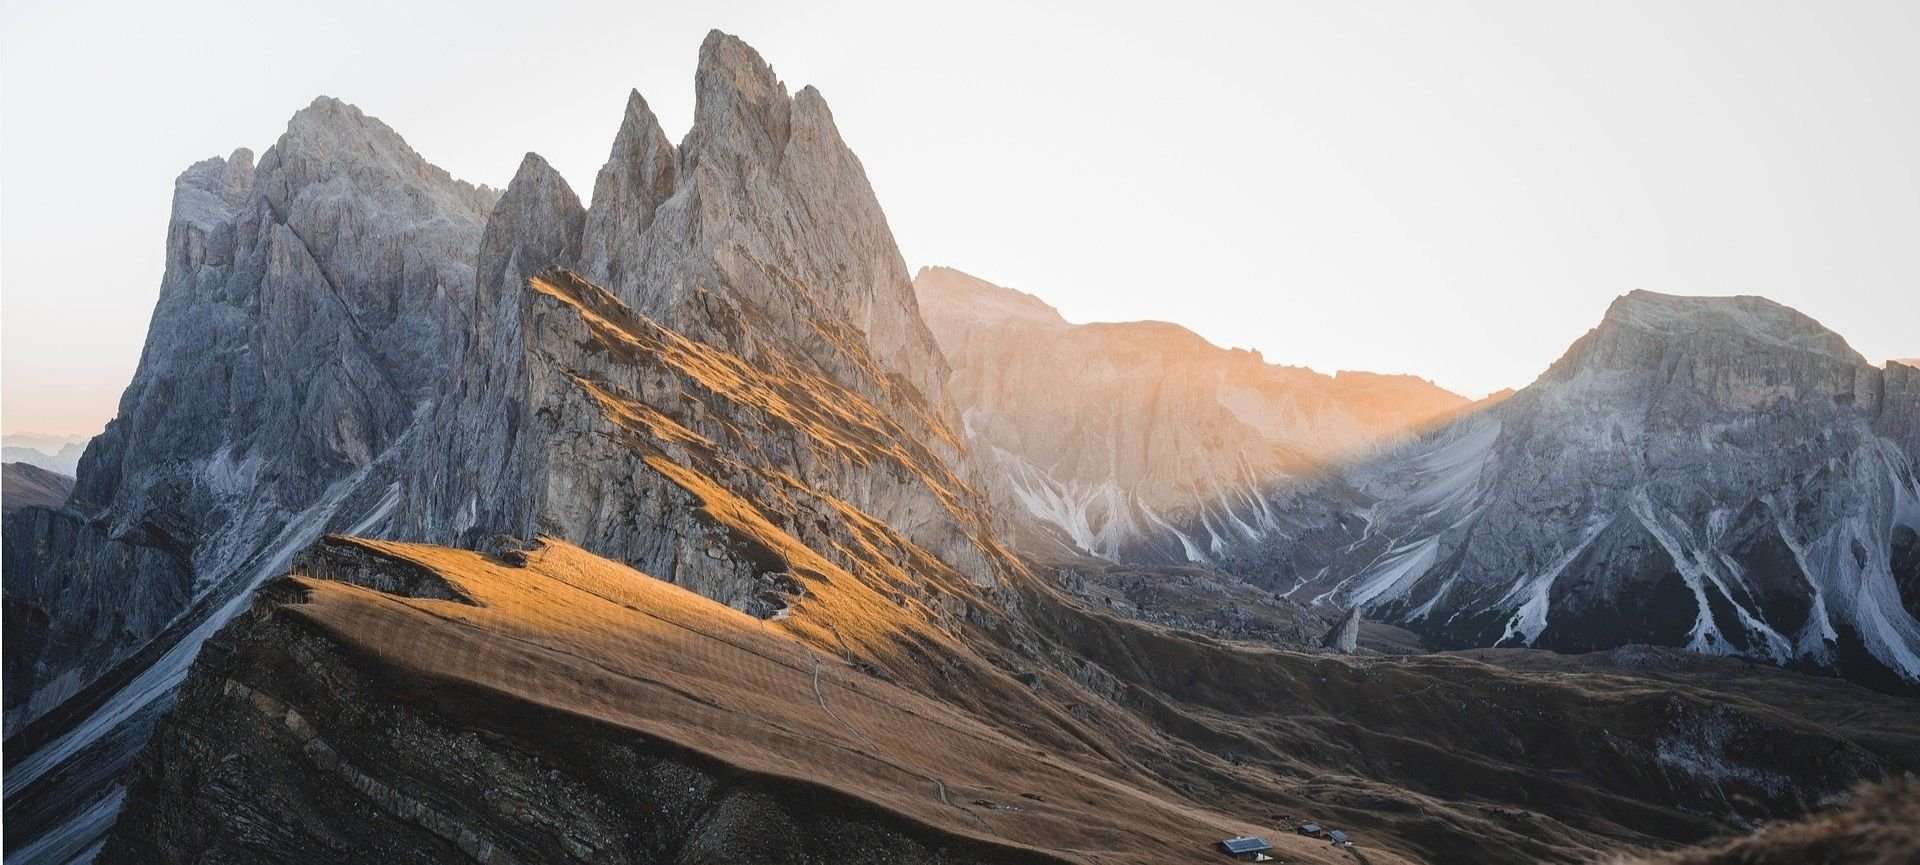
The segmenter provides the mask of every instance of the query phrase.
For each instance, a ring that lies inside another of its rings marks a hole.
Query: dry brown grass
[[[1084,754],[1055,754],[1008,734],[967,711],[862,674],[774,623],[759,620],[560,542],[547,541],[518,567],[458,549],[351,539],[369,551],[428,569],[472,602],[400,597],[341,582],[295,577],[307,597],[289,610],[415,686],[403,698],[430,699],[435,692],[482,693],[570,713],[671,742],[749,772],[825,785],[947,833],[1076,861],[1126,863],[1206,861],[1213,840],[1258,828],[1116,779]],[[1294,863],[1350,862],[1349,855],[1308,839],[1274,836]],[[1408,861],[1382,852],[1374,862]]]
[[[1908,776],[1879,784],[1861,785],[1845,803],[1802,820],[1774,824],[1747,836],[1711,845],[1641,857],[1616,859],[1611,865],[1915,865],[1920,862],[1920,783]]]
[[[642,457],[634,482],[675,495],[796,587],[787,617],[764,622],[562,543],[548,542],[519,567],[461,551],[381,542],[351,542],[438,573],[473,603],[402,597],[305,577],[307,601],[289,609],[410,683],[401,698],[480,694],[491,705],[551,708],[691,749],[748,772],[824,785],[940,831],[1088,863],[1215,861],[1212,842],[1245,831],[1269,837],[1291,863],[1353,862],[1354,854],[1287,833],[1289,814],[1355,829],[1369,863],[1585,861],[1602,849],[1708,837],[1726,826],[1689,808],[1696,798],[1667,784],[1649,793],[1647,767],[1628,763],[1606,740],[1650,742],[1666,713],[1729,700],[1684,680],[1656,683],[1592,675],[1519,673],[1464,658],[1360,659],[1275,652],[1117,620],[1077,605],[1000,545],[978,493],[953,472],[951,430],[870,363],[854,335],[824,328],[820,336],[851,364],[829,376],[763,347],[755,362],[666,329],[571,273],[553,273],[530,281],[541,302],[585,324],[588,369],[556,369],[605,423],[596,428]],[[1906,746],[1909,725],[1873,701],[1838,699],[1834,708],[1893,751]],[[1791,719],[1769,719],[1757,749],[1833,752],[1834,739]],[[905,521],[868,511],[907,502]]]

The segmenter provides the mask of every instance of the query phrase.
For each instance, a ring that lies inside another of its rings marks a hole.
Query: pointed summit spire
[[[694,128],[689,135],[689,148],[695,150],[699,159],[724,158],[723,154],[770,162],[778,159],[789,135],[793,103],[783,83],[754,49],[734,36],[712,30],[702,45],[696,77],[696,106]]]
[[[637,90],[630,92],[622,123],[608,158],[597,177],[580,251],[580,268],[584,274],[605,284],[619,294],[631,290],[628,269],[640,260],[643,236],[652,225],[658,207],[673,194],[678,178],[677,154],[646,101]]]
[[[578,198],[562,176],[537,153],[528,153],[487,221],[477,259],[479,301],[484,307],[495,292],[517,294],[517,284],[528,275],[555,265],[571,265],[578,256],[585,212]]]

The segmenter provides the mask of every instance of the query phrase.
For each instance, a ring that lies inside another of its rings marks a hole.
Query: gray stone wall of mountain
[[[386,124],[325,96],[297,113],[257,166],[248,150],[194,164],[176,182],[163,280],[142,357],[113,422],[86,448],[72,498],[60,509],[29,508],[7,515],[4,534],[8,859],[51,861],[94,840],[112,815],[117,772],[170,699],[200,643],[241,607],[251,586],[284,570],[292,554],[328,530],[377,531],[398,500],[398,452],[431,402],[472,310],[474,249],[497,193],[456,180],[420,157]]]
[[[52,714],[22,731],[10,720],[8,791],[10,860],[54,861],[97,840],[118,806],[118,777],[206,638],[245,607],[250,589],[326,530],[506,549],[540,534],[562,537],[762,616],[778,612],[790,581],[764,550],[738,546],[706,516],[702,502],[648,462],[614,405],[666,405],[682,428],[755,457],[731,466],[787,466],[779,481],[856,508],[985,586],[992,583],[987,510],[966,503],[978,485],[943,391],[948,369],[914,308],[911,283],[867,180],[811,87],[790,98],[769,67],[739,40],[715,32],[700,49],[695,126],[676,150],[636,95],[588,208],[538,156],[529,155],[504,196],[458,183],[423,160],[382,124],[328,98],[299,114],[256,170],[244,156],[198,164],[180,181],[168,268],[147,351],[115,421],[90,449],[74,500],[65,510],[26,509],[7,524],[8,697],[19,721]],[[619,290],[615,298],[561,270],[553,273],[565,290],[535,291],[527,277],[555,265],[597,272]],[[686,363],[634,363],[631,335],[664,341],[651,353]],[[782,516],[804,538],[828,531],[815,515]],[[721,356],[694,351],[686,337],[723,349]],[[843,534],[823,548],[862,543]]]
[[[632,93],[617,137],[584,214],[562,178],[531,155],[496,209],[479,252],[480,287],[473,342],[483,351],[464,363],[436,408],[429,447],[397,521],[401,536],[477,545],[493,537],[559,536],[744,608],[757,608],[760,582],[704,555],[681,555],[686,527],[667,529],[664,481],[611,431],[578,382],[616,383],[622,395],[651,394],[651,402],[710,401],[681,370],[637,369],[610,363],[563,302],[527,289],[527,278],[548,267],[576,268],[654,324],[726,350],[790,380],[816,374],[871,401],[969,478],[973,472],[962,444],[946,431],[955,415],[945,396],[946,365],[917,313],[903,262],[863,171],[834,128],[824,100],[809,87],[791,98],[763,60],[737,39],[716,32],[700,48],[694,125],[678,150],[667,143],[644,99]],[[832,492],[984,579],[985,561],[942,502],[915,479],[817,459],[806,463],[806,482]],[[768,441],[767,446],[799,450],[801,443]]]
[[[810,86],[791,95],[764,60],[740,39],[716,33],[701,46],[693,127],[677,150],[669,147],[656,119],[637,94],[631,98],[609,162],[601,172],[586,227],[580,270],[637,311],[691,337],[737,343],[750,359],[756,354],[751,335],[765,332],[806,351],[810,361],[838,377],[869,360],[935,405],[943,404],[948,368],[918,312],[907,271],[860,162],[842,140],[823,96]]]
[[[447,333],[462,331],[472,284],[471,253],[494,193],[455,180],[419,157],[390,128],[339,101],[324,98],[298,113],[256,168],[248,151],[195,164],[176,183],[164,278],[140,364],[113,421],[86,449],[72,498],[63,511],[20,514],[7,530],[6,599],[9,619],[31,623],[7,636],[8,732],[71,695],[174,622],[193,603],[266,552],[274,537],[305,518],[325,524],[313,510],[339,481],[364,470],[405,434],[445,368]]]
[[[1277,529],[1284,519],[1269,500],[1267,489],[1285,478],[1310,475],[1326,464],[1377,448],[1449,417],[1469,401],[1415,377],[1344,372],[1329,376],[1308,369],[1267,364],[1257,352],[1219,349],[1181,326],[1158,322],[1071,324],[1040,299],[946,268],[926,268],[914,279],[921,309],[954,369],[950,388],[1003,511],[1026,516],[1025,546],[1032,550],[1085,553],[1123,562],[1204,562],[1233,543],[1247,543]]]
[[[1369,616],[1406,625],[1447,646],[1523,645],[1579,652],[1645,642],[1839,672],[1862,681],[1898,688],[1920,684],[1920,623],[1914,619],[1920,539],[1919,407],[1911,368],[1867,364],[1841,337],[1796,311],[1756,297],[1700,298],[1634,292],[1615,301],[1601,324],[1580,340],[1537,381],[1505,401],[1386,454],[1351,465],[1313,488],[1289,492],[1291,528],[1283,535],[1235,547],[1222,563],[1299,600],[1365,608]]]
[[[453,543],[482,544],[492,535],[532,538],[535,501],[528,491],[538,488],[540,468],[537,442],[525,426],[536,421],[529,400],[528,336],[521,326],[527,278],[552,265],[576,260],[587,211],[561,176],[539,156],[529,152],[489,218],[478,248],[472,324],[459,348],[457,360],[434,405],[418,456],[412,461],[405,502],[395,520],[395,535]]]

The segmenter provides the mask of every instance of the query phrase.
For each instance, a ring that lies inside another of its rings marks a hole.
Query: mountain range
[[[790,90],[744,41],[716,31],[699,48],[692,129],[675,145],[636,92],[587,202],[535,153],[502,191],[455,180],[361,110],[325,96],[294,115],[272,148],[195,163],[176,182],[162,286],[140,365],[113,421],[86,448],[70,498],[5,516],[6,851],[10,862],[1158,862],[1210,860],[1220,839],[1258,833],[1294,862],[1575,862],[1632,848],[1689,844],[1804,812],[1860,783],[1920,769],[1912,696],[1711,655],[1746,654],[1901,688],[1913,626],[1909,547],[1916,434],[1913,370],[1871,367],[1811,320],[1764,301],[1627,296],[1537,384],[1477,406],[1415,377],[1314,373],[1215,348],[1172,324],[1072,325],[1037,300],[943,269],[910,278],[871,186],[818,90]],[[1297,830],[1310,822],[1350,831],[1354,849]],[[1411,635],[1467,649],[1418,652]],[[1646,635],[1622,629],[1658,606]]]
[[[24,463],[70,477],[76,474],[79,461],[89,437],[30,434],[9,434],[0,439],[0,460],[9,463]]]
[[[1223,351],[1170,324],[1067,325],[1031,296],[947,271],[927,270],[919,278],[922,306],[956,368],[955,391],[971,439],[1010,489],[1007,509],[1064,548],[1117,561],[1208,564],[1315,607],[1361,608],[1372,618],[1408,627],[1444,648],[1522,644],[1578,653],[1648,643],[1832,672],[1898,691],[1920,685],[1920,482],[1920,377],[1898,361],[1876,368],[1812,318],[1759,297],[1702,298],[1630,292],[1532,386],[1473,405],[1415,379],[1267,368],[1254,355]],[[1267,392],[1251,397],[1232,369],[1263,375]],[[1167,357],[1179,351],[1211,361],[1200,368]]]

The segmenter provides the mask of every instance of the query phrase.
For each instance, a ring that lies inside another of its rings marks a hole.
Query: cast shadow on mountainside
[[[869,513],[784,469],[831,479],[835,466],[883,466],[962,526],[989,526],[974,494],[911,436],[871,414],[861,395],[797,368],[776,373],[647,319],[578,275],[552,270],[527,279],[521,320],[543,336],[525,366],[602,439],[634,455],[625,485],[684,520],[685,554],[755,579],[760,619],[550,539],[496,558],[444,548],[337,538],[301,564],[211,649],[141,763],[104,862],[174,861],[182,850],[319,849],[376,836],[393,857],[453,844],[513,862],[617,855],[694,862],[716,850],[771,856],[738,827],[762,821],[802,827],[782,848],[1001,862],[1029,854],[1057,861],[1185,861],[1231,833],[1264,832],[1297,861],[1346,862],[1346,852],[1285,832],[1298,817],[1354,826],[1369,861],[1579,861],[1620,846],[1697,840],[1806,807],[1805,797],[1917,765],[1920,739],[1903,720],[1904,704],[1829,681],[1737,692],[1681,671],[1653,690],[1615,674],[1530,675],[1459,657],[1348,658],[1239,646],[1092,613],[980,533],[953,550],[975,549],[987,568],[967,575]],[[629,765],[646,777],[696,778],[690,800],[654,786],[611,788],[597,765]],[[639,838],[619,832],[637,809],[669,806],[685,820],[660,822]],[[570,804],[565,821],[512,806],[550,788]],[[527,726],[531,717],[590,742],[578,753]],[[1819,724],[1797,720],[1801,700],[1846,711]],[[397,751],[381,730],[398,729],[425,760]],[[294,779],[287,793],[258,797],[266,777]],[[249,742],[234,760],[208,742]],[[796,783],[832,794],[797,798]]]
[[[1288,831],[1307,819],[1351,829],[1367,862],[1578,862],[1625,847],[1695,842],[1801,812],[1853,784],[1920,768],[1911,702],[1837,682],[1692,656],[1663,666],[1503,649],[1477,657],[1299,652],[1333,621],[1285,572],[1242,571],[1297,598],[1210,626],[1185,608],[1140,613],[1179,586],[1231,602],[1265,603],[1185,551],[1224,559],[1276,504],[1241,487],[1146,547],[1167,559],[1111,566],[1134,585],[1114,596],[1021,549],[1009,501],[916,295],[870,184],[817,90],[790,91],[751,47],[717,31],[700,46],[693,127],[676,146],[634,92],[588,205],[535,153],[503,193],[458,182],[423,159],[382,123],[334,99],[315,100],[255,166],[250,152],[194,165],[177,184],[160,305],[122,415],[88,448],[72,500],[7,516],[7,860],[60,863],[105,846],[101,862],[704,862],[732,860],[1167,862],[1210,859],[1220,837],[1260,832],[1298,862],[1352,862],[1349,852]],[[1484,428],[1463,421],[1406,445],[1418,465],[1375,482],[1343,469],[1337,502],[1299,518],[1373,539],[1364,500],[1427,503],[1437,521],[1479,492],[1478,482],[1389,497],[1396,484],[1470,476]],[[1874,434],[1902,440],[1897,411]]]
[[[956,369],[954,391],[970,441],[996,471],[991,490],[1025,552],[1066,561],[1089,556],[1128,566],[1189,565],[1216,569],[1314,609],[1362,608],[1370,618],[1410,629],[1442,649],[1514,644],[1582,653],[1638,643],[1678,646],[1836,675],[1894,692],[1920,693],[1920,383],[1920,370],[1897,363],[1875,368],[1812,318],[1759,297],[1691,298],[1634,292],[1616,300],[1601,323],[1527,389],[1478,404],[1436,402],[1412,379],[1384,392],[1402,415],[1367,414],[1370,398],[1321,375],[1262,364],[1256,355],[1221,350],[1170,324],[1069,325],[1040,300],[945,269],[930,269],[916,279],[924,311]],[[1361,448],[1322,449],[1318,461],[1296,457],[1330,427]]]

